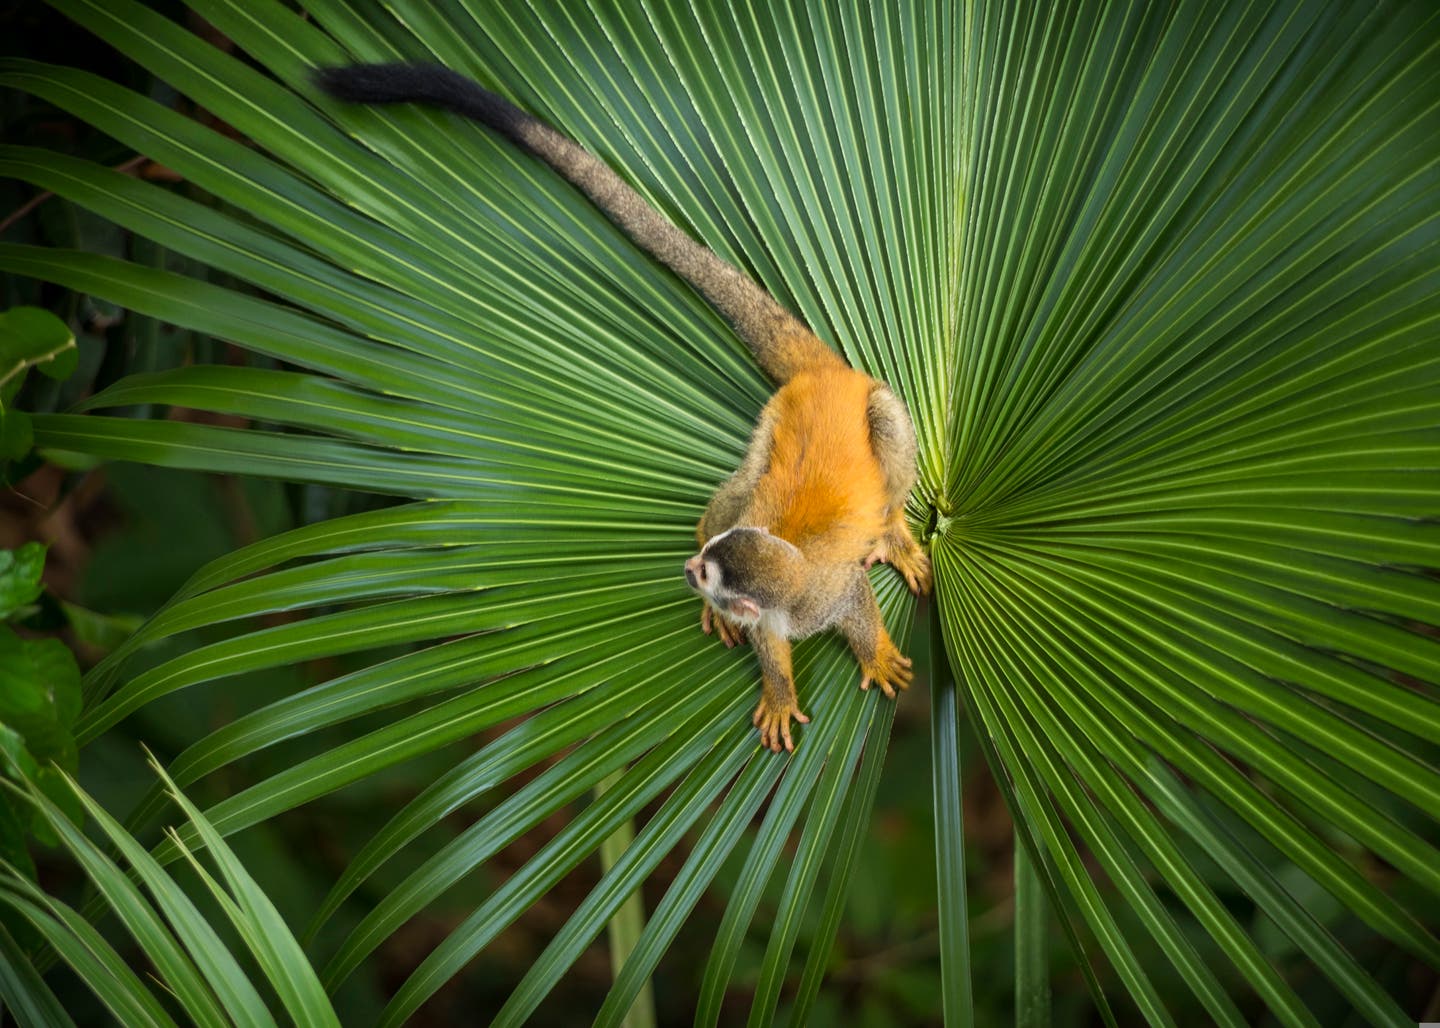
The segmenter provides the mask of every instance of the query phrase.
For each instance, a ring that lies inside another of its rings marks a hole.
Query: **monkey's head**
[[[766,609],[781,606],[788,597],[796,565],[804,559],[794,545],[760,527],[738,527],[717,535],[706,544],[699,554],[685,562],[685,574],[688,584],[733,621],[747,627],[754,625]]]

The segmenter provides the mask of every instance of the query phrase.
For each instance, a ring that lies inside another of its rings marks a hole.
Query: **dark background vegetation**
[[[330,489],[127,465],[87,468],[33,458],[9,470],[0,498],[0,549],[36,539],[50,546],[45,577],[50,593],[125,622],[150,615],[204,562],[273,533],[389,501]],[[814,1023],[859,1025],[940,1024],[929,754],[929,702],[923,682],[902,700],[879,798]],[[249,830],[231,842],[293,926],[304,926],[332,883],[377,825],[462,754],[453,748]],[[78,333],[80,370],[64,384],[31,375],[19,402],[27,410],[60,410],[129,372],[198,363],[259,362],[252,354],[57,287],[8,276],[0,281],[0,309],[33,303],[61,313]],[[224,692],[193,688],[146,707],[82,752],[80,781],[110,809],[123,814],[151,781],[141,754],[141,741],[163,761],[237,714],[230,699],[239,690],[256,706],[344,671],[332,661],[249,676]],[[1011,1018],[1011,820],[974,746],[965,739],[965,803],[973,959],[980,1025]],[[498,1005],[599,877],[593,860],[532,908],[423,1010],[415,1024],[472,1024]],[[336,998],[343,1021],[363,1022],[467,912],[561,826],[558,819],[515,844],[392,938]],[[8,180],[0,184],[0,240],[86,249],[211,278],[220,277],[88,214],[68,202]],[[39,2],[0,3],[0,54],[86,67],[215,125],[208,114]],[[208,200],[186,181],[45,104],[14,92],[0,94],[4,141],[61,149]],[[738,873],[744,845],[680,936],[655,983],[660,1024],[687,1023],[729,879]],[[1373,937],[1318,895],[1314,911],[1411,1010],[1436,1004],[1434,974]],[[603,940],[592,947],[536,1014],[536,1024],[588,1024],[610,984],[610,968]],[[1055,1024],[1088,1024],[1096,1016],[1057,928],[1052,958]],[[210,779],[195,798],[206,804],[290,764],[281,746],[261,753]],[[318,946],[333,946],[367,904],[410,870],[401,858],[369,880]],[[1344,1023],[1344,1006],[1326,983],[1308,980],[1298,964],[1296,989],[1326,1024]],[[78,890],[79,880],[58,857],[37,853],[42,883],[54,891]],[[107,1017],[77,982],[62,993],[81,1023],[106,1023]],[[1217,871],[1212,882],[1247,924],[1258,918],[1248,901]],[[431,834],[432,849],[464,829],[485,811],[473,806]],[[673,856],[645,886],[646,907],[653,907],[680,864]],[[225,48],[229,44],[176,3],[158,6]],[[1289,950],[1283,935],[1261,932],[1271,957],[1284,966]],[[506,723],[463,744],[467,753],[512,727]],[[763,936],[741,954],[754,971],[763,954]],[[71,636],[85,667],[100,654]],[[734,996],[731,1020],[745,1017],[749,997]],[[1221,958],[1211,963],[1229,985],[1237,979]],[[1214,947],[1198,930],[1191,940],[1205,953]]]

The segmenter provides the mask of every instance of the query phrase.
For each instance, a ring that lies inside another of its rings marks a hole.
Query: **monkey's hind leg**
[[[846,637],[862,671],[861,690],[867,690],[872,683],[878,684],[887,697],[895,699],[896,689],[907,690],[913,676],[911,660],[900,653],[885,629],[878,605],[868,579],[863,573],[858,573],[852,586],[845,611],[839,622],[839,627]]]
[[[912,592],[918,595],[929,594],[932,582],[932,572],[930,560],[913,536],[904,517],[904,506],[916,479],[917,444],[913,426],[903,402],[884,384],[878,383],[870,392],[867,409],[872,448],[886,478],[888,520],[885,534],[863,564],[867,570],[877,561],[890,563],[902,574]]]
[[[752,641],[762,669],[762,692],[760,701],[751,721],[760,731],[762,744],[777,753],[783,746],[786,751],[793,751],[794,745],[790,724],[791,718],[800,723],[809,723],[809,717],[800,711],[793,681],[790,642],[786,639],[757,628],[752,633]]]
[[[910,590],[917,595],[928,595],[932,586],[932,566],[929,558],[913,537],[903,517],[903,507],[893,515],[886,533],[877,547],[864,561],[864,567],[868,570],[875,562],[890,563],[903,576]]]

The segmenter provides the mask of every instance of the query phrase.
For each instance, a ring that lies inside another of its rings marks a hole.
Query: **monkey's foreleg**
[[[793,681],[790,642],[786,639],[769,633],[757,627],[751,633],[752,641],[761,665],[762,677],[762,695],[751,722],[760,730],[762,744],[777,753],[783,745],[786,751],[793,751],[794,745],[790,724],[792,719],[800,723],[809,723],[809,717],[800,711]]]

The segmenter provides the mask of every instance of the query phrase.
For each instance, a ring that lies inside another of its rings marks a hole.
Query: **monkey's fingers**
[[[781,722],[775,715],[769,715],[761,728],[762,745],[774,752],[780,752],[781,746],[781,732],[780,728]],[[784,731],[788,739],[788,723],[785,723]]]
[[[786,751],[793,752],[794,743],[790,722],[792,718],[797,722],[802,724],[809,723],[810,718],[797,708],[792,706],[781,709],[774,709],[763,698],[752,717],[752,723],[759,729],[763,746],[775,752],[780,752],[782,745]]]
[[[732,648],[745,642],[744,630],[739,626],[732,623],[717,615],[717,620],[721,637],[728,648]]]
[[[896,695],[894,688],[884,678],[874,677],[868,674],[863,676],[860,685],[861,691],[868,691],[870,686],[873,681],[879,684],[885,696],[890,699],[894,699]]]
[[[797,708],[792,708],[780,715],[781,733],[783,737],[786,752],[793,752],[794,746],[790,724],[792,716],[796,722],[801,724],[808,723],[810,719]],[[774,749],[778,753],[778,746]]]
[[[762,746],[778,753],[779,747],[779,737],[776,730],[775,717],[768,704],[762,699],[752,719],[752,723],[759,729]]]
[[[701,626],[705,634],[716,634],[727,648],[732,648],[745,640],[742,629],[728,621],[705,600],[702,610]]]
[[[860,688],[867,692],[872,682],[878,684],[886,697],[892,700],[896,698],[896,686],[901,690],[908,689],[913,678],[912,661],[896,652],[888,656],[883,656],[871,665],[863,665]]]

